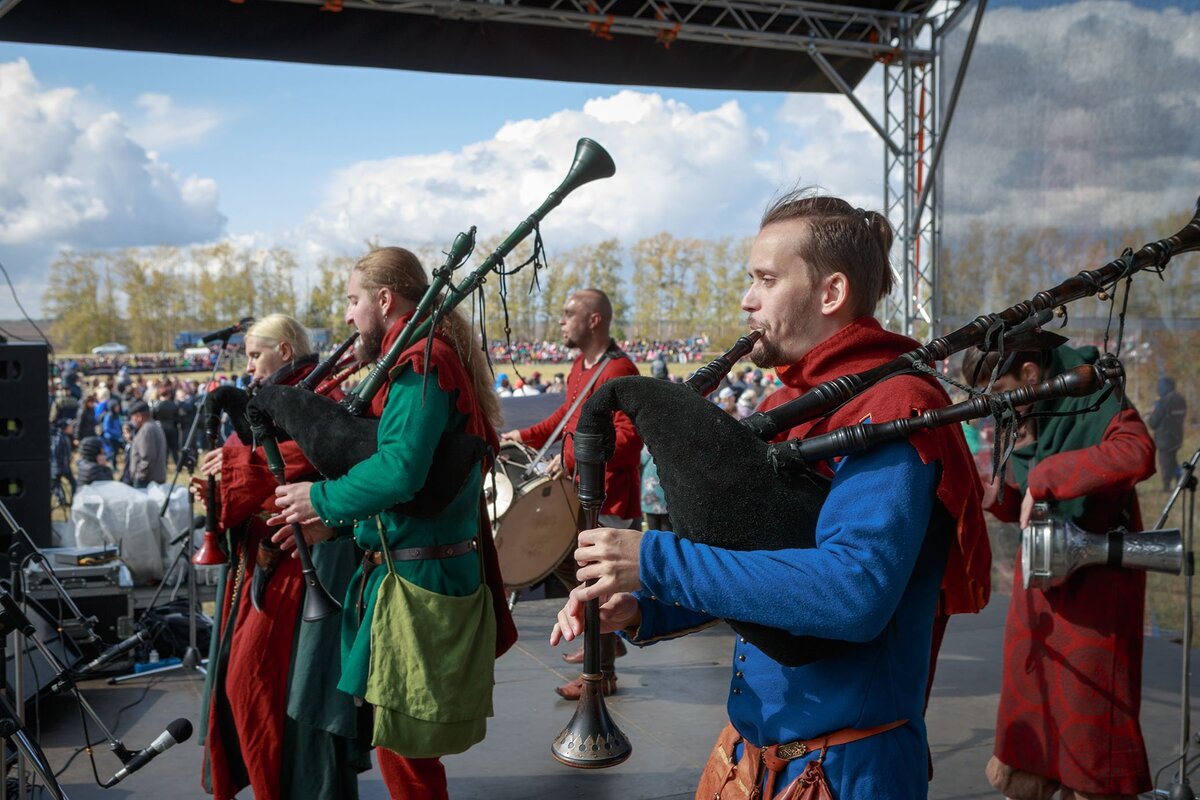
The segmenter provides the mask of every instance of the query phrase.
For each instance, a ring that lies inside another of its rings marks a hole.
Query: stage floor
[[[681,800],[692,797],[697,775],[724,720],[732,632],[722,627],[644,649],[633,648],[618,662],[619,694],[608,701],[608,710],[633,743],[633,755],[624,765],[602,771],[571,770],[552,760],[549,743],[569,721],[575,705],[559,699],[552,689],[575,674],[548,644],[548,635],[559,600],[518,602],[515,613],[522,640],[496,664],[495,713],[485,741],[467,753],[445,759],[452,799],[608,798]],[[981,615],[953,619],[941,653],[928,721],[936,774],[930,789],[930,798],[994,798],[982,772],[990,754],[1000,675],[1000,644],[1007,597],[999,594]],[[204,676],[177,672],[156,680],[144,679],[114,687],[99,681],[82,684],[87,698],[111,727],[119,708],[146,696],[122,714],[117,733],[131,749],[143,748],[177,716],[197,720]],[[86,754],[76,757],[59,780],[70,799],[144,797],[177,800],[206,797],[199,785],[201,750],[194,740],[172,749],[111,790],[95,786]],[[1146,642],[1142,724],[1154,771],[1178,753],[1181,653],[1179,644],[1155,638]],[[85,741],[74,702],[58,698],[43,704],[41,731],[33,731],[57,771]],[[388,796],[377,769],[360,776],[360,796],[366,800],[381,800]],[[107,779],[120,766],[104,745],[96,747],[101,777]]]

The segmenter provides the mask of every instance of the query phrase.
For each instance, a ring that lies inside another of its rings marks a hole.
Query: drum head
[[[500,469],[496,469],[493,475],[484,477],[484,492],[490,520],[493,524],[506,513],[512,503],[515,492],[514,488],[506,473]]]
[[[578,506],[577,492],[571,482],[565,479],[552,480],[543,476],[538,476],[517,489],[515,499],[494,527],[495,542],[502,575],[507,589],[518,589],[532,586],[548,576],[574,547]]]
[[[518,492],[517,488],[539,476],[535,471],[526,476],[526,467],[536,458],[536,451],[522,444],[514,442],[503,442],[495,463],[494,474],[494,488],[492,476],[485,477],[484,490],[490,519],[493,524],[507,512]]]

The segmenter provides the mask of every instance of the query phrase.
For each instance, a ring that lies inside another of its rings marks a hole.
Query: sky
[[[198,244],[228,239],[248,247],[287,246],[308,270],[322,254],[358,255],[367,239],[412,246],[447,245],[458,231],[477,224],[481,236],[505,235],[562,180],[581,135],[600,141],[618,164],[616,177],[582,187],[546,219],[543,229],[549,251],[615,235],[625,244],[658,232],[710,237],[749,235],[771,196],[794,185],[816,185],[867,209],[881,206],[882,151],[877,137],[842,96],[652,89],[0,43],[0,256],[29,312],[39,318],[46,273],[59,249]],[[1039,192],[1038,219],[1106,217],[1127,213],[1111,198],[1134,186],[1139,207],[1154,203],[1163,181],[1200,186],[1196,85],[1200,72],[1199,3],[1116,2],[1033,3],[991,2],[947,152],[953,216],[1026,217],[1027,193]],[[858,96],[876,114],[883,100],[878,68],[859,87]],[[0,320],[18,316],[10,294],[0,291]]]
[[[800,180],[878,206],[880,154],[839,164],[825,175],[796,163],[840,162],[838,150],[879,151],[866,124],[844,99],[821,96],[797,100],[782,94],[668,90],[136,53],[0,43],[0,259],[17,281],[24,303],[37,316],[46,268],[60,247],[83,249],[164,244],[184,245],[229,238],[251,246],[289,245],[309,264],[324,253],[358,255],[367,239],[408,245],[448,243],[458,231],[477,224],[481,236],[506,234],[563,179],[581,135],[595,139],[609,150],[617,164],[617,177],[577,190],[542,226],[550,250],[615,235],[625,243],[664,230],[680,235],[747,235],[771,194]],[[0,296],[0,319],[14,316],[10,297]]]

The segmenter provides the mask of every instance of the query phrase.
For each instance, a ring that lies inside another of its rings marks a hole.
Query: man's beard
[[[755,328],[753,319],[747,320],[748,326],[751,330],[761,330],[763,335],[755,344],[748,357],[757,368],[770,368],[789,365],[790,361],[775,342],[769,339],[768,333],[765,328]]]
[[[370,327],[359,331],[360,335],[354,346],[356,356],[362,364],[376,361],[382,355],[382,342],[386,334],[382,324],[374,323]]]
[[[781,328],[789,332],[787,339],[794,341],[809,342],[808,346],[804,348],[800,354],[794,356],[784,351],[781,345],[771,338],[772,329],[763,328],[763,336],[755,345],[750,354],[750,359],[758,368],[772,368],[789,366],[799,360],[803,355],[815,342],[815,325],[810,316],[807,321],[798,309],[791,315],[772,328],[775,332]],[[756,328],[752,317],[748,322],[748,328]]]
[[[752,363],[758,368],[772,368],[788,365],[790,362],[774,343],[761,338],[755,345],[749,356]]]

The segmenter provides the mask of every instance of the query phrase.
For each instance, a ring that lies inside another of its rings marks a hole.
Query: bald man
[[[552,477],[574,474],[573,435],[583,403],[576,404],[577,398],[586,390],[585,400],[606,380],[639,374],[638,369],[610,337],[613,309],[608,296],[599,289],[583,289],[571,295],[565,302],[559,324],[565,345],[581,350],[568,375],[563,405],[542,422],[527,428],[505,432],[500,439],[519,442],[535,448],[543,447],[564,417],[575,406],[562,432],[564,440],[562,453],[548,464],[548,474]],[[606,496],[600,517],[601,527],[633,528],[635,519],[640,521],[640,454],[642,443],[628,416],[618,412],[615,416],[616,443],[613,455],[606,467]],[[615,633],[601,636],[602,689],[605,696],[616,692],[614,660],[618,653]],[[575,561],[569,556],[554,573],[569,591],[577,585]],[[569,700],[578,700],[583,680],[578,678],[556,689],[559,695]],[[582,650],[562,656],[567,663],[582,664]],[[592,384],[592,379],[598,372],[600,377]]]

